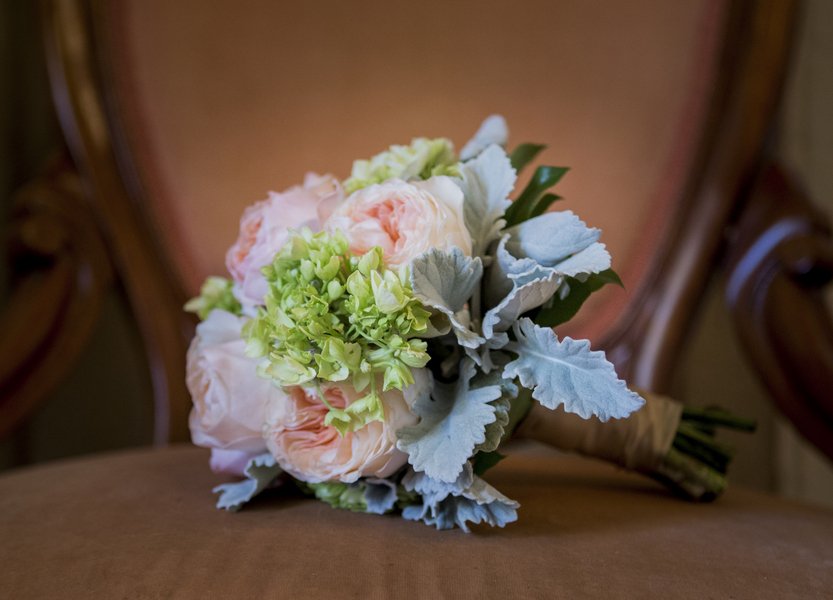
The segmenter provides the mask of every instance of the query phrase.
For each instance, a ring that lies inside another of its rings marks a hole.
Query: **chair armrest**
[[[833,276],[833,240],[828,220],[811,203],[792,177],[780,166],[771,163],[761,173],[752,186],[748,201],[740,217],[729,248],[729,273],[726,296],[738,334],[748,356],[781,410],[805,437],[833,460],[833,323],[822,292]]]
[[[5,437],[24,422],[71,369],[89,337],[98,318],[104,294],[111,282],[111,267],[96,221],[84,198],[77,175],[62,167],[56,167],[38,180],[22,188],[16,195],[10,222],[9,241],[12,269],[12,292],[0,311],[0,415],[0,438]]]

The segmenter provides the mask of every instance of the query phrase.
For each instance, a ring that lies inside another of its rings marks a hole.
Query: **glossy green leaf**
[[[524,143],[516,147],[513,151],[510,157],[511,165],[518,173],[533,160],[541,152],[548,146],[542,144]]]
[[[590,274],[584,282],[571,277],[567,279],[570,290],[568,295],[563,300],[556,296],[546,305],[540,309],[534,318],[535,323],[541,326],[555,327],[572,319],[590,295],[608,284],[615,284],[624,287],[620,278],[611,268],[599,273]]]
[[[475,475],[482,476],[487,471],[496,465],[506,457],[495,450],[490,452],[480,452],[476,454],[473,460],[473,471]]]
[[[530,217],[531,218],[537,217],[546,212],[551,205],[555,202],[562,199],[562,197],[551,193],[547,193],[542,196],[531,212]]]
[[[569,169],[565,167],[539,166],[522,192],[506,211],[505,216],[508,227],[520,223],[532,217],[539,201],[547,190],[556,184],[566,174]]]

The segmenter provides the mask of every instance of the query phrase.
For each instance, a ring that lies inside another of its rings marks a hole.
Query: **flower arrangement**
[[[589,342],[558,337],[552,328],[570,320],[590,294],[607,284],[620,284],[598,230],[589,227],[570,211],[550,211],[558,197],[549,192],[568,169],[541,166],[511,202],[519,174],[544,147],[525,143],[506,153],[508,132],[503,118],[492,115],[457,155],[450,140],[420,138],[355,163],[347,180],[309,174],[302,184],[250,206],[241,219],[239,237],[225,257],[231,279],[211,277],[186,308],[202,318],[188,355],[187,382],[195,404],[189,421],[194,443],[211,449],[211,468],[244,479],[217,487],[218,507],[236,511],[261,491],[286,480],[335,507],[380,514],[396,512],[442,529],[482,522],[501,527],[517,518],[518,504],[488,484],[481,476],[502,458],[497,449],[516,429],[558,446],[606,457],[647,473],[696,498],[722,491],[728,451],[711,440],[715,424],[746,426],[721,412],[682,412],[678,405],[648,395],[650,406],[634,415],[649,423],[628,450],[616,439],[588,445],[585,432],[640,410],[646,400],[626,386],[602,352],[591,351]]]

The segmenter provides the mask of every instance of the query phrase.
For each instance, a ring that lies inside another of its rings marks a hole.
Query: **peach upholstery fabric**
[[[167,0],[122,0],[101,3],[100,50],[111,66],[112,99],[149,205],[154,208],[166,250],[192,294],[207,274],[223,274],[223,254],[234,239],[241,210],[271,189],[280,190],[299,182],[307,169],[347,177],[353,159],[367,157],[394,143],[406,143],[415,135],[449,135],[460,147],[488,114],[499,111],[509,119],[513,142],[537,141],[551,144],[542,160],[574,169],[558,188],[568,207],[602,230],[629,291],[611,288],[594,297],[593,302],[564,333],[594,338],[610,329],[656,255],[674,206],[689,172],[718,69],[721,37],[727,3],[721,0],[513,1],[410,2],[317,0],[304,2]]]
[[[488,479],[522,504],[519,521],[502,530],[477,529],[469,535],[456,531],[440,532],[417,523],[332,509],[320,502],[275,494],[234,515],[214,509],[210,489],[218,480],[207,468],[205,450],[182,447],[165,450],[143,450],[40,466],[0,476],[0,595],[6,598],[471,598],[828,598],[833,585],[833,514],[736,488],[712,505],[695,505],[672,498],[649,480],[583,459],[546,456],[512,456],[497,467]]]

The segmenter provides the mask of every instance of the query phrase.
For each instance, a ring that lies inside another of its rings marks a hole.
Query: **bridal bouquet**
[[[303,184],[248,207],[241,220],[239,236],[225,259],[232,279],[208,278],[199,296],[185,305],[202,319],[189,352],[187,382],[194,401],[190,424],[194,443],[211,448],[212,469],[244,479],[217,487],[220,508],[235,510],[265,489],[287,481],[335,507],[381,514],[392,512],[442,528],[485,522],[499,527],[516,519],[518,504],[485,482],[482,475],[501,458],[497,448],[515,429],[561,447],[605,457],[650,474],[697,498],[722,490],[725,452],[709,438],[714,425],[728,420],[720,413],[684,413],[678,405],[655,397],[629,433],[598,434],[608,419],[625,419],[646,402],[617,377],[613,365],[587,341],[559,337],[552,329],[571,318],[590,294],[608,283],[619,283],[597,229],[589,228],[573,212],[548,210],[559,198],[548,191],[567,170],[541,165],[511,201],[519,173],[544,147],[525,143],[506,153],[507,129],[502,117],[492,116],[458,155],[449,140],[419,138],[355,163],[347,180],[308,174]]]

